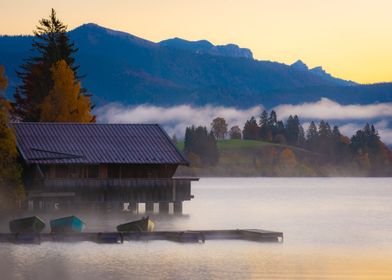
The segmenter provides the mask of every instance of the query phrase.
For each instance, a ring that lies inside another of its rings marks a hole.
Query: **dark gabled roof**
[[[15,130],[17,141],[18,150],[27,164],[98,164],[102,163],[111,164],[171,164],[188,165],[188,161],[176,147],[163,129],[157,124],[87,124],[65,123],[12,123],[11,127]]]

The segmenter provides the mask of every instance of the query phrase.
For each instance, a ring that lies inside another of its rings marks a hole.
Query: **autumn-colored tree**
[[[0,71],[0,210],[12,208],[16,206],[17,201],[23,197],[24,191],[21,182],[21,169],[17,162],[17,157],[16,140],[13,132],[8,125],[9,117],[8,111],[9,107],[9,103],[5,100],[1,94],[1,92],[5,90],[7,85],[7,80],[4,74],[4,67],[0,66]]]
[[[200,156],[199,156],[196,154],[191,152],[190,151],[187,155],[191,167],[200,167],[202,166],[202,162]]]
[[[225,119],[221,117],[218,117],[214,119],[211,124],[211,130],[213,134],[217,140],[223,140],[228,130],[228,124],[227,124]]]
[[[287,148],[285,148],[280,154],[278,163],[276,166],[275,171],[277,176],[296,176],[298,171],[297,172],[297,167],[298,163],[296,157],[294,153],[291,149]]]
[[[241,130],[238,125],[231,127],[230,132],[229,130],[230,139],[240,139],[242,138],[242,134]]]
[[[0,65],[0,98],[1,96],[1,92],[5,90],[8,84],[8,81],[6,77],[5,76],[5,70],[3,65]]]
[[[74,72],[64,60],[61,60],[53,65],[51,69],[51,76],[54,83],[53,87],[48,96],[44,100],[41,109],[40,121],[47,122],[76,122],[85,123],[94,121],[95,119],[90,110],[91,103],[89,97],[80,94],[80,82],[75,82]]]
[[[297,160],[295,155],[291,149],[287,148],[285,148],[281,153],[279,159],[279,163],[284,166],[288,168],[294,168],[297,163]]]

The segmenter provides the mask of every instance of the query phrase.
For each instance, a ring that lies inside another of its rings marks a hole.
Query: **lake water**
[[[204,178],[193,184],[192,192],[195,196],[194,200],[184,203],[184,216],[155,217],[157,230],[170,229],[214,229],[257,228],[284,231],[284,244],[271,244],[242,241],[208,241],[204,244],[179,244],[165,241],[127,242],[121,245],[100,245],[88,242],[72,244],[46,243],[39,245],[24,245],[0,244],[0,279],[195,279],[392,279],[392,178]],[[115,220],[102,217],[93,222],[88,230],[103,230],[97,225],[104,225],[105,229],[112,229],[122,218]]]

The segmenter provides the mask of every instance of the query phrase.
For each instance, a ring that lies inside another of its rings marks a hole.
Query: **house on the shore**
[[[191,182],[196,178],[177,178],[173,177],[179,165],[189,165],[188,161],[176,147],[161,126],[154,124],[88,124],[66,123],[12,123],[11,125],[15,132],[18,150],[24,167],[23,179],[27,193],[26,207],[36,209],[100,209],[104,208],[121,209],[126,205],[130,211],[137,211],[139,203],[145,203],[146,211],[153,211],[154,205],[159,205],[159,212],[168,212],[170,207],[175,212],[182,212],[182,202],[192,199],[191,190]]]

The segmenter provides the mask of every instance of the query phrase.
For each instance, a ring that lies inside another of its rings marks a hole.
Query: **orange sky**
[[[256,59],[277,61],[290,64],[299,58],[312,67],[321,65],[329,72],[339,77],[365,83],[392,81],[392,0],[228,0],[81,0],[60,1],[56,0],[0,0],[0,34],[31,34],[39,19],[48,15],[52,7],[56,9],[59,16],[71,29],[84,23],[93,22],[109,28],[125,31],[153,41],[158,41],[172,37],[179,37],[191,40],[206,39],[216,44],[235,43],[251,49]]]

